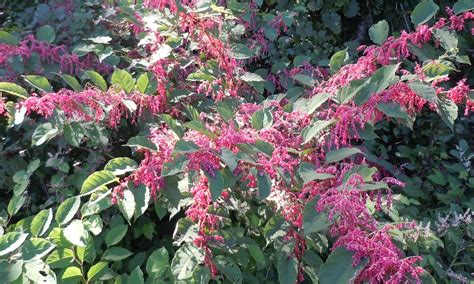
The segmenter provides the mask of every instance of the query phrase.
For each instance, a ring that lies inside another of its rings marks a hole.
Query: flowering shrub
[[[384,19],[368,28],[367,44],[353,50],[341,49],[324,63],[324,54],[300,54],[283,59],[286,49],[300,43],[298,28],[307,10],[318,11],[318,3],[306,2],[282,13],[280,3],[262,2],[149,0],[102,4],[105,21],[97,24],[88,38],[71,46],[56,39],[54,22],[46,23],[22,39],[4,31],[0,32],[0,93],[0,114],[2,118],[2,152],[5,162],[0,168],[6,201],[1,204],[0,268],[8,282],[27,282],[232,283],[349,283],[415,283],[472,279],[472,195],[465,189],[473,186],[469,129],[472,125],[473,104],[470,63],[474,13],[469,1],[460,0],[443,12],[432,0],[419,2],[410,14],[414,29],[389,36],[389,24]],[[321,15],[325,28],[340,35],[340,15],[327,4]],[[448,160],[447,150],[455,159],[446,165],[434,158],[430,166],[410,148],[414,145],[441,154],[439,160]],[[358,14],[359,1],[346,1],[339,6],[350,19]],[[49,7],[74,15],[82,6],[70,0],[61,7],[52,2]],[[427,194],[421,189],[430,182],[438,186],[455,185],[448,191],[441,188]],[[422,203],[429,201],[434,212],[424,211]],[[115,43],[127,30],[128,42]],[[446,142],[457,138],[456,151]],[[447,246],[448,253],[440,257],[436,252]],[[422,123],[431,125],[418,133]]]

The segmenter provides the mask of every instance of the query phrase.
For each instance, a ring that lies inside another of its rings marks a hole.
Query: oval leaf
[[[112,85],[115,85],[120,87],[128,93],[132,91],[135,86],[135,83],[133,78],[127,71],[119,69],[116,69],[112,75],[111,80]]]
[[[47,78],[41,76],[35,75],[25,75],[27,76],[23,76],[27,83],[40,90],[47,93],[52,93],[53,91],[53,89]]]
[[[101,171],[95,172],[88,177],[84,182],[81,189],[81,195],[90,194],[100,189],[105,186],[118,180],[115,176],[111,171],[103,170]]]
[[[29,94],[28,93],[24,88],[16,84],[7,82],[0,82],[0,92],[2,92],[10,94],[24,99],[24,98],[28,97]]]
[[[81,201],[79,196],[75,196],[65,200],[63,203],[61,203],[56,212],[55,217],[56,222],[60,225],[63,225],[69,222],[74,216],[78,210],[80,206]]]
[[[99,262],[91,267],[87,273],[88,282],[89,282],[97,280],[108,272],[108,263],[106,262]]]
[[[49,43],[53,43],[56,37],[56,34],[54,28],[49,25],[45,25],[43,26],[37,30],[36,35],[37,39],[41,41],[45,41]]]
[[[44,234],[48,229],[51,223],[53,217],[53,213],[51,207],[50,209],[46,209],[41,211],[33,218],[30,229],[33,236],[40,236]]]
[[[335,150],[330,152],[326,154],[326,161],[327,163],[331,163],[339,161],[344,159],[352,155],[360,153],[361,154],[363,153],[357,148],[340,148],[342,149]]]
[[[62,237],[63,237],[72,244],[77,246],[80,247],[85,247],[87,246],[87,242],[89,238],[89,234],[85,228],[81,220],[73,220],[62,232]]]
[[[115,175],[117,176],[122,175],[128,172],[134,171],[137,167],[137,163],[133,160],[127,157],[118,157],[120,158],[115,158],[109,161],[103,169],[111,172]]]
[[[114,245],[121,241],[122,239],[125,235],[127,233],[128,227],[127,225],[118,225],[120,226],[116,226],[109,231],[106,235],[105,237],[105,241],[107,245],[109,247]]]
[[[326,262],[321,266],[319,276],[320,283],[343,284],[352,283],[357,276],[359,272],[363,269],[367,262],[361,262],[358,266],[354,267],[352,265],[352,253],[343,247],[339,247],[332,252],[329,256]]]
[[[2,256],[12,252],[19,248],[25,241],[28,235],[23,233],[17,232],[10,232],[0,237],[0,256]]]
[[[389,30],[389,26],[387,21],[386,20],[382,20],[372,26],[369,30],[369,35],[371,40],[375,43],[379,45],[383,45],[381,44],[387,39]]]
[[[439,6],[436,4],[431,0],[422,0],[414,9],[411,15],[411,19],[412,23],[416,26],[420,25],[430,20],[436,13],[439,9]]]
[[[103,77],[98,73],[94,71],[90,70],[89,71],[85,71],[85,76],[89,79],[102,91],[107,91],[107,84]]]

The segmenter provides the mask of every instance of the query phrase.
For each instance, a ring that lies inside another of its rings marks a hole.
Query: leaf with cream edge
[[[118,180],[112,171],[103,170],[95,172],[88,177],[87,178],[84,182],[81,188],[81,195],[88,195],[93,193],[103,188],[107,185],[118,181]]]
[[[118,157],[120,158],[115,158],[107,162],[107,163],[103,169],[112,172],[114,175],[119,176],[125,174],[129,172],[133,172],[138,167],[137,163],[133,160],[127,157]]]
[[[28,92],[22,87],[16,84],[8,82],[0,82],[0,92],[6,93],[11,95],[16,96],[20,98],[25,99],[29,96]]]

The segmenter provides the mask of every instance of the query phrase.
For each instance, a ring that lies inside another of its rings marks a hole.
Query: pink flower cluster
[[[77,55],[69,52],[66,46],[60,45],[53,45],[47,42],[38,40],[32,35],[28,35],[20,42],[18,46],[4,44],[0,44],[0,68],[4,68],[8,71],[9,77],[0,79],[5,80],[14,80],[18,74],[16,74],[12,67],[8,64],[10,59],[19,55],[25,64],[33,55],[38,55],[42,64],[37,64],[35,72],[38,74],[43,74],[41,67],[44,64],[59,64],[61,72],[72,74],[78,74],[80,70],[93,69],[105,73],[109,72],[112,68],[108,65],[99,63],[96,57],[91,54],[86,55],[82,59]]]
[[[55,93],[48,93],[41,96],[34,94],[20,103],[20,107],[26,107],[26,114],[36,113],[47,118],[51,117],[56,109],[60,109],[69,120],[85,122],[106,120],[108,125],[112,128],[116,128],[119,124],[122,117],[129,118],[134,122],[139,117],[146,111],[156,114],[162,112],[166,103],[166,99],[162,96],[151,96],[138,93],[127,94],[123,91],[117,92],[111,89],[105,93],[95,88],[91,88],[80,92],[75,92],[71,90],[63,89]],[[127,106],[127,100],[137,106],[136,109],[131,111]]]

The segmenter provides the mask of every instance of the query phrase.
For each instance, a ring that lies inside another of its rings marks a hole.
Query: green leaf
[[[67,267],[64,272],[60,275],[60,279],[64,281],[65,280],[80,279],[82,276],[82,272],[79,267],[71,266],[69,267]]]
[[[151,95],[156,94],[157,90],[158,83],[155,77],[151,72],[148,72],[141,75],[140,76],[137,81],[137,88],[141,93]]]
[[[271,192],[272,185],[271,178],[266,173],[262,173],[262,175],[261,176],[258,172],[257,177],[257,183],[259,195],[259,199],[262,200],[266,199],[270,194]]]
[[[316,169],[314,165],[304,162],[302,164],[301,162],[299,169],[298,168],[298,173],[303,180],[305,184],[311,181],[316,180],[322,180],[332,178],[336,177],[335,176],[330,174],[324,173],[318,173],[315,171]]]
[[[195,144],[195,143],[191,141],[180,140],[175,143],[174,151],[173,149],[173,151],[177,153],[191,153],[195,152],[199,150],[199,146]]]
[[[474,9],[474,2],[471,0],[460,0],[456,2],[453,7],[453,10],[455,14],[459,14]],[[0,37],[0,43],[1,41],[1,35]]]
[[[387,103],[378,103],[377,105],[377,109],[381,111],[385,114],[390,117],[403,119],[406,120],[410,120],[410,118],[405,108],[400,105],[400,104],[393,102],[389,102]]]
[[[103,171],[99,171],[95,172],[87,177],[82,186],[80,191],[81,195],[86,195],[91,194],[100,189],[111,183],[118,181],[118,180],[112,172],[105,170],[101,170]]]
[[[221,158],[231,171],[234,171],[238,164],[237,159],[233,152],[230,150],[226,148],[222,148],[221,153],[222,151]]]
[[[28,261],[36,259],[40,259],[42,258],[51,252],[55,247],[56,246],[47,240],[42,238],[31,238],[26,241],[22,247],[21,251],[23,260]]]
[[[357,148],[342,148],[340,149],[331,151],[326,154],[326,162],[329,163],[337,162],[355,154],[362,154],[361,150]]]
[[[313,78],[307,75],[302,74],[298,74],[291,77],[293,79],[299,83],[305,86],[311,87],[315,87],[314,86],[316,82]]]
[[[79,196],[75,196],[65,200],[65,201],[60,204],[56,212],[55,217],[56,222],[60,225],[64,225],[74,218],[74,216],[77,212],[79,209],[81,202],[80,198]]]
[[[16,195],[11,198],[8,205],[7,210],[8,214],[11,216],[15,215],[21,208],[23,205],[26,199],[26,195],[22,195],[24,194],[20,195]]]
[[[94,71],[90,70],[89,71],[85,71],[84,73],[86,77],[87,78],[91,80],[101,91],[107,91],[107,84],[103,77],[98,73]]]
[[[104,170],[111,171],[114,175],[119,176],[124,174],[130,172],[134,171],[137,167],[137,163],[133,160],[127,157],[118,157],[120,158],[115,158],[111,160],[105,165]]]
[[[357,79],[353,80],[347,85],[341,88],[339,92],[338,92],[336,96],[333,96],[333,100],[337,102],[339,104],[346,104],[355,96],[361,91],[365,91],[362,89],[368,88],[367,84],[370,79],[371,78],[366,78],[364,79]]]
[[[282,253],[278,261],[277,267],[279,283],[282,284],[293,284],[297,282],[298,270],[298,262],[294,257],[290,257],[285,254],[286,253]]]
[[[229,121],[233,118],[234,114],[234,111],[232,107],[229,103],[225,101],[222,101],[218,103],[216,109],[225,121]]]
[[[264,79],[259,75],[255,73],[245,72],[240,78],[241,80],[245,82],[249,85],[253,87],[258,93],[262,94],[264,90],[264,87],[265,79]]]
[[[307,114],[311,114],[330,98],[330,94],[324,93],[320,93],[315,95],[312,98],[308,99],[303,98],[299,99],[295,102],[293,107],[293,111],[298,111],[303,112]]]
[[[51,223],[53,217],[53,213],[51,207],[50,209],[46,209],[39,212],[33,219],[30,227],[32,235],[35,236],[40,236],[44,234],[48,229]]]
[[[87,230],[96,236],[100,234],[102,232],[103,226],[102,217],[101,219],[100,215],[93,215],[86,217],[82,220],[84,221],[83,223],[86,230]]]
[[[121,247],[111,247],[107,249],[108,250],[104,253],[103,258],[104,260],[113,261],[119,261],[124,259],[127,258],[133,254],[133,253],[126,249]]]
[[[2,280],[7,282],[4,283],[12,283],[19,278],[23,271],[23,262],[24,261],[20,260],[13,262],[14,261],[11,262],[7,260],[0,260],[0,275],[2,276]],[[0,33],[0,44],[1,42],[1,31]]]
[[[370,191],[384,189],[389,189],[388,185],[386,183],[382,182],[377,182],[373,183],[368,183],[364,185],[363,184],[362,190],[365,191]]]
[[[411,20],[415,27],[422,24],[427,22],[428,21],[436,14],[440,7],[431,0],[422,0],[414,9],[411,15]]]
[[[246,72],[239,78],[242,80],[248,83],[249,82],[265,82],[265,79],[264,79],[259,75],[255,73]]]
[[[450,30],[446,28],[441,28],[443,29],[435,29],[433,35],[434,33],[435,38],[439,41],[441,46],[447,51],[455,49],[458,47],[458,37],[455,31]]]
[[[56,34],[54,28],[49,25],[44,25],[36,31],[36,38],[41,41],[45,41],[49,43],[53,43],[56,37]]]
[[[331,119],[326,121],[324,120],[317,121],[313,123],[307,127],[303,129],[302,134],[303,139],[303,143],[307,143],[310,141],[323,130],[329,126],[336,122],[336,120],[335,119]]]
[[[128,226],[126,225],[119,225],[110,229],[108,233],[106,234],[105,239],[105,243],[110,247],[116,244],[121,241],[126,234],[128,230]]]
[[[46,262],[48,264],[53,268],[63,268],[70,267],[74,259],[74,252],[72,249],[64,248],[60,248],[60,247],[55,250],[47,257]]]
[[[161,174],[162,177],[174,175],[181,172],[185,171],[186,168],[189,163],[189,160],[186,155],[182,155],[178,157],[173,159],[172,161],[163,163]]]
[[[94,281],[105,275],[108,271],[109,270],[107,262],[99,262],[92,266],[87,273],[88,282]]]
[[[252,115],[251,120],[252,127],[257,130],[259,130],[270,127],[273,123],[273,116],[271,112],[268,108],[263,108],[265,109],[258,110]]]
[[[326,230],[330,224],[327,215],[323,212],[318,212],[316,209],[316,205],[319,199],[319,196],[314,198],[309,202],[305,206],[303,212],[303,226],[304,234],[307,235],[318,232]]]
[[[14,36],[9,33],[4,31],[0,31],[0,44],[14,45],[18,45],[19,43],[18,39]]]
[[[388,23],[386,20],[382,20],[377,23],[373,25],[372,26],[369,30],[369,35],[371,40],[375,43],[379,45],[382,45],[388,37],[389,27]]]
[[[128,190],[124,190],[122,194],[122,198],[119,199],[118,204],[120,210],[128,222],[130,223],[131,220],[134,214],[136,205],[133,193],[130,190],[126,189]]]
[[[245,45],[241,43],[237,43],[237,44],[232,45],[231,49],[229,53],[231,57],[236,59],[241,60],[248,59],[254,56],[253,52]]]
[[[236,263],[229,258],[227,258],[221,255],[214,258],[214,261],[219,271],[220,272],[224,275],[226,280],[227,280],[231,283],[240,284],[242,284],[243,278],[242,272]]]
[[[201,121],[197,120],[193,120],[189,122],[183,124],[184,127],[195,130],[207,136],[212,138],[216,138],[217,136],[212,132],[206,128],[206,127]]]
[[[212,201],[217,201],[217,200],[221,195],[225,187],[225,184],[223,176],[221,172],[222,171],[215,171],[213,177],[210,173],[206,172],[205,173],[205,174],[208,179],[209,185],[209,189],[211,193]]]
[[[196,81],[201,82],[206,81],[211,82],[217,79],[213,76],[209,74],[202,72],[197,72],[189,74],[186,80],[189,81]]]
[[[23,77],[27,83],[28,83],[34,87],[46,93],[50,93],[54,92],[52,87],[47,78],[41,76],[35,75],[25,75]]]
[[[169,265],[169,256],[168,251],[163,246],[162,248],[155,250],[149,257],[146,264],[146,270],[148,274],[151,278],[158,279],[163,276],[163,275],[166,271]]]
[[[75,147],[79,147],[81,143],[81,142],[85,135],[85,131],[83,127],[77,122],[71,122],[69,123],[64,125],[64,130],[63,128],[65,138],[68,143]]]
[[[329,62],[330,70],[333,72],[337,72],[349,58],[347,51],[347,47],[346,49],[336,52],[330,59],[330,64]]]
[[[211,281],[211,273],[209,267],[199,266],[193,271],[193,275],[192,278],[194,282],[193,283],[207,284],[208,283]]]
[[[364,165],[360,165],[352,167],[349,171],[348,171],[344,174],[343,181],[343,183],[346,183],[347,181],[352,175],[357,174],[361,176],[365,182],[372,182],[373,180],[372,176],[377,172],[377,168],[373,167],[369,168],[368,166]]]
[[[83,223],[82,220],[73,220],[61,233],[62,237],[72,244],[79,247],[86,247],[89,239],[89,234],[85,228]]]
[[[27,91],[22,87],[16,84],[7,82],[0,82],[0,92],[6,93],[19,97],[23,99],[27,98],[29,95]]]
[[[59,129],[55,128],[53,128],[52,124],[48,122],[48,123],[41,124],[37,127],[33,133],[31,140],[32,140],[32,145],[37,146],[39,146],[50,140],[55,137],[59,134]]]
[[[143,273],[138,265],[130,274],[127,279],[127,284],[144,284],[144,278]]]
[[[372,94],[378,93],[384,90],[392,84],[395,83],[396,76],[396,72],[399,67],[399,64],[392,65],[387,65],[375,71],[373,75],[369,78],[367,83],[362,85],[358,90],[354,97],[354,102],[359,106],[367,102],[370,98]]]
[[[119,69],[116,69],[112,75],[111,80],[111,84],[119,87],[129,93],[133,90],[135,86],[135,82],[132,76],[127,71]]]
[[[134,212],[135,218],[137,218],[144,214],[149,205],[149,202],[151,198],[150,195],[150,190],[145,185],[141,184],[136,188],[133,188],[131,191],[134,197],[135,203],[135,214]]]
[[[264,265],[265,263],[265,256],[259,246],[255,245],[249,245],[248,250],[249,248],[250,255],[254,258],[257,263]]]
[[[364,268],[367,262],[363,261],[355,267],[352,266],[352,253],[343,247],[339,247],[331,253],[326,261],[321,267],[319,271],[319,277],[320,283],[341,284],[352,283],[357,276],[360,271]]]
[[[36,159],[32,161],[28,164],[27,171],[28,174],[31,174],[36,171],[39,167],[41,163],[42,162],[38,159]]]
[[[426,75],[432,78],[434,78],[438,76],[443,76],[447,75],[451,72],[449,71],[455,70],[454,65],[449,61],[443,60],[439,61],[438,60],[430,62],[423,67],[423,70]]]
[[[322,20],[324,25],[328,28],[336,35],[340,34],[341,32],[341,17],[338,13],[334,12],[328,12],[322,13]]]
[[[429,102],[433,103],[437,103],[437,96],[435,90],[429,85],[417,82],[415,82],[409,84],[410,89],[412,89],[415,93]]]
[[[137,136],[130,138],[125,146],[133,147],[144,148],[154,151],[158,150],[157,146],[147,138],[143,136]]]
[[[271,144],[262,140],[256,140],[254,145],[256,149],[260,150],[260,151],[268,156],[272,156],[272,155],[274,151],[274,146]]]
[[[0,256],[3,256],[8,254],[18,249],[25,241],[28,236],[28,234],[21,233],[19,232],[9,232],[11,233],[7,233],[2,236],[0,236]]]
[[[186,243],[177,250],[175,254],[171,265],[171,269],[172,273],[176,278],[177,280],[181,280],[186,279],[191,277],[195,268],[202,260],[204,256],[201,250],[197,248],[192,244]]]
[[[85,203],[81,208],[81,213],[82,217],[84,217],[100,213],[102,211],[112,206],[112,204],[110,196],[111,191],[110,190],[103,193],[102,193],[97,197]]]
[[[165,177],[165,186],[162,191],[165,197],[173,207],[177,208],[179,207],[179,203],[182,197],[181,193],[178,186],[179,179],[175,176],[169,176]]]
[[[454,123],[458,116],[458,108],[456,104],[452,101],[444,96],[440,96],[438,102],[438,111],[442,119],[446,124],[453,132],[454,128]]]
[[[61,74],[55,73],[59,76],[71,87],[72,87],[73,90],[77,92],[82,91],[82,87],[76,78],[70,75],[66,74]]]

